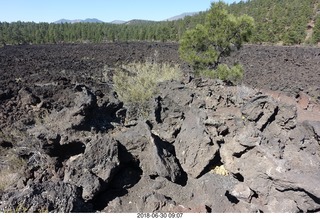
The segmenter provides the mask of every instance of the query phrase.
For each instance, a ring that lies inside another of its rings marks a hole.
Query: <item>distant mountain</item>
[[[58,24],[65,23],[72,23],[75,21],[64,19],[61,19],[59,20],[52,23]]]
[[[129,21],[128,21],[123,24],[125,24],[129,25],[134,24],[141,24],[150,23],[154,23],[155,21],[148,20],[134,19]]]
[[[57,21],[53,22],[53,23],[57,24],[66,23],[104,23],[104,22],[95,18],[90,18],[83,20],[79,19],[71,20],[65,19],[61,19]],[[128,24],[128,25],[132,24],[136,24],[151,23],[156,21],[137,19],[132,19],[134,20],[127,21],[119,20],[115,20],[111,22],[107,22],[109,23],[114,24]],[[170,21],[179,20],[184,18],[187,16],[192,16],[197,14],[200,12],[187,12],[189,13],[184,13],[170,18],[163,20],[166,21]]]
[[[74,20],[62,19],[59,20],[54,22],[52,22],[57,24],[66,23],[104,23],[104,22],[95,18],[88,18],[84,20],[78,19]]]
[[[122,24],[126,23],[126,21],[120,20],[115,20],[109,23],[114,24]]]
[[[90,18],[92,19],[88,18],[83,21],[81,22],[86,23],[104,23],[104,22],[95,18]]]
[[[193,16],[199,13],[200,12],[187,12],[189,13],[185,13],[169,18],[164,21],[170,21],[179,20],[185,18],[187,16]]]

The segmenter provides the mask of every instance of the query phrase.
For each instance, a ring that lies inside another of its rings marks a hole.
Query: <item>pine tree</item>
[[[200,24],[185,33],[180,42],[180,46],[179,50],[181,58],[193,66],[194,70],[199,73],[214,77],[218,77],[222,79],[226,79],[233,74],[234,75],[240,75],[241,68],[237,65],[233,68],[223,65],[220,66],[220,61],[221,57],[229,56],[231,52],[234,48],[238,49],[242,46],[243,42],[247,42],[254,26],[254,19],[246,15],[238,17],[228,13],[226,9],[226,4],[220,2],[218,3],[213,3],[210,10],[207,15],[206,20],[204,25]]]

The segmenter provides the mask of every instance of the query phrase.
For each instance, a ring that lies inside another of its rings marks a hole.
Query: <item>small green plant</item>
[[[124,65],[116,69],[116,74],[113,76],[114,88],[120,100],[126,103],[143,103],[153,96],[156,92],[156,86],[160,83],[169,80],[177,79],[181,77],[182,72],[179,65],[171,65],[167,63],[154,63],[150,62],[140,63],[135,62],[130,64]]]

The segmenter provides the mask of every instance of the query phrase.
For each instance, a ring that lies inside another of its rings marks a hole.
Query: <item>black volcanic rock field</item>
[[[320,48],[247,45],[222,61],[229,63],[239,62],[244,66],[245,74],[242,82],[234,87],[222,81],[193,77],[191,68],[179,59],[177,43],[165,43],[129,42],[129,43],[37,45],[7,46],[0,48],[0,212],[209,212],[320,212],[320,90]],[[112,77],[117,66],[126,63],[144,61],[179,63],[185,75],[181,80],[160,83],[157,88],[157,94],[148,101],[143,116],[138,116],[139,106],[121,102],[113,88]]]

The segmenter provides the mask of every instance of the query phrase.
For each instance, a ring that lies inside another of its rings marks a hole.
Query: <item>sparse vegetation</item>
[[[19,205],[14,207],[15,206],[12,206],[8,208],[4,209],[0,209],[0,213],[29,213],[29,211],[30,207],[25,206],[24,204],[20,203]],[[36,210],[34,213],[49,213],[49,212],[48,208],[44,206],[44,207],[41,208]]]
[[[254,26],[254,22],[253,18],[245,15],[238,17],[228,13],[226,4],[221,2],[217,3],[213,3],[211,9],[207,15],[205,25],[198,25],[193,29],[187,31],[180,41],[180,46],[179,50],[181,58],[190,64],[194,69],[196,73],[224,80],[228,80],[234,82],[242,78],[243,72],[241,65],[237,64],[230,68],[226,65],[221,63],[220,59],[223,57],[229,56],[234,48],[240,49],[243,43],[248,41],[252,33],[252,30]]]
[[[116,73],[113,77],[114,85],[114,89],[118,95],[121,101],[125,103],[143,103],[154,95],[156,91],[156,87],[158,83],[165,81],[174,79],[178,79],[182,74],[181,70],[179,65],[171,65],[167,63],[163,63],[161,64],[149,62],[143,63],[133,63],[122,66],[116,69]]]
[[[22,159],[18,157],[9,149],[1,149],[0,151],[1,159],[0,172],[0,191],[2,191],[6,189],[15,182],[21,170],[26,164],[26,162]]]

